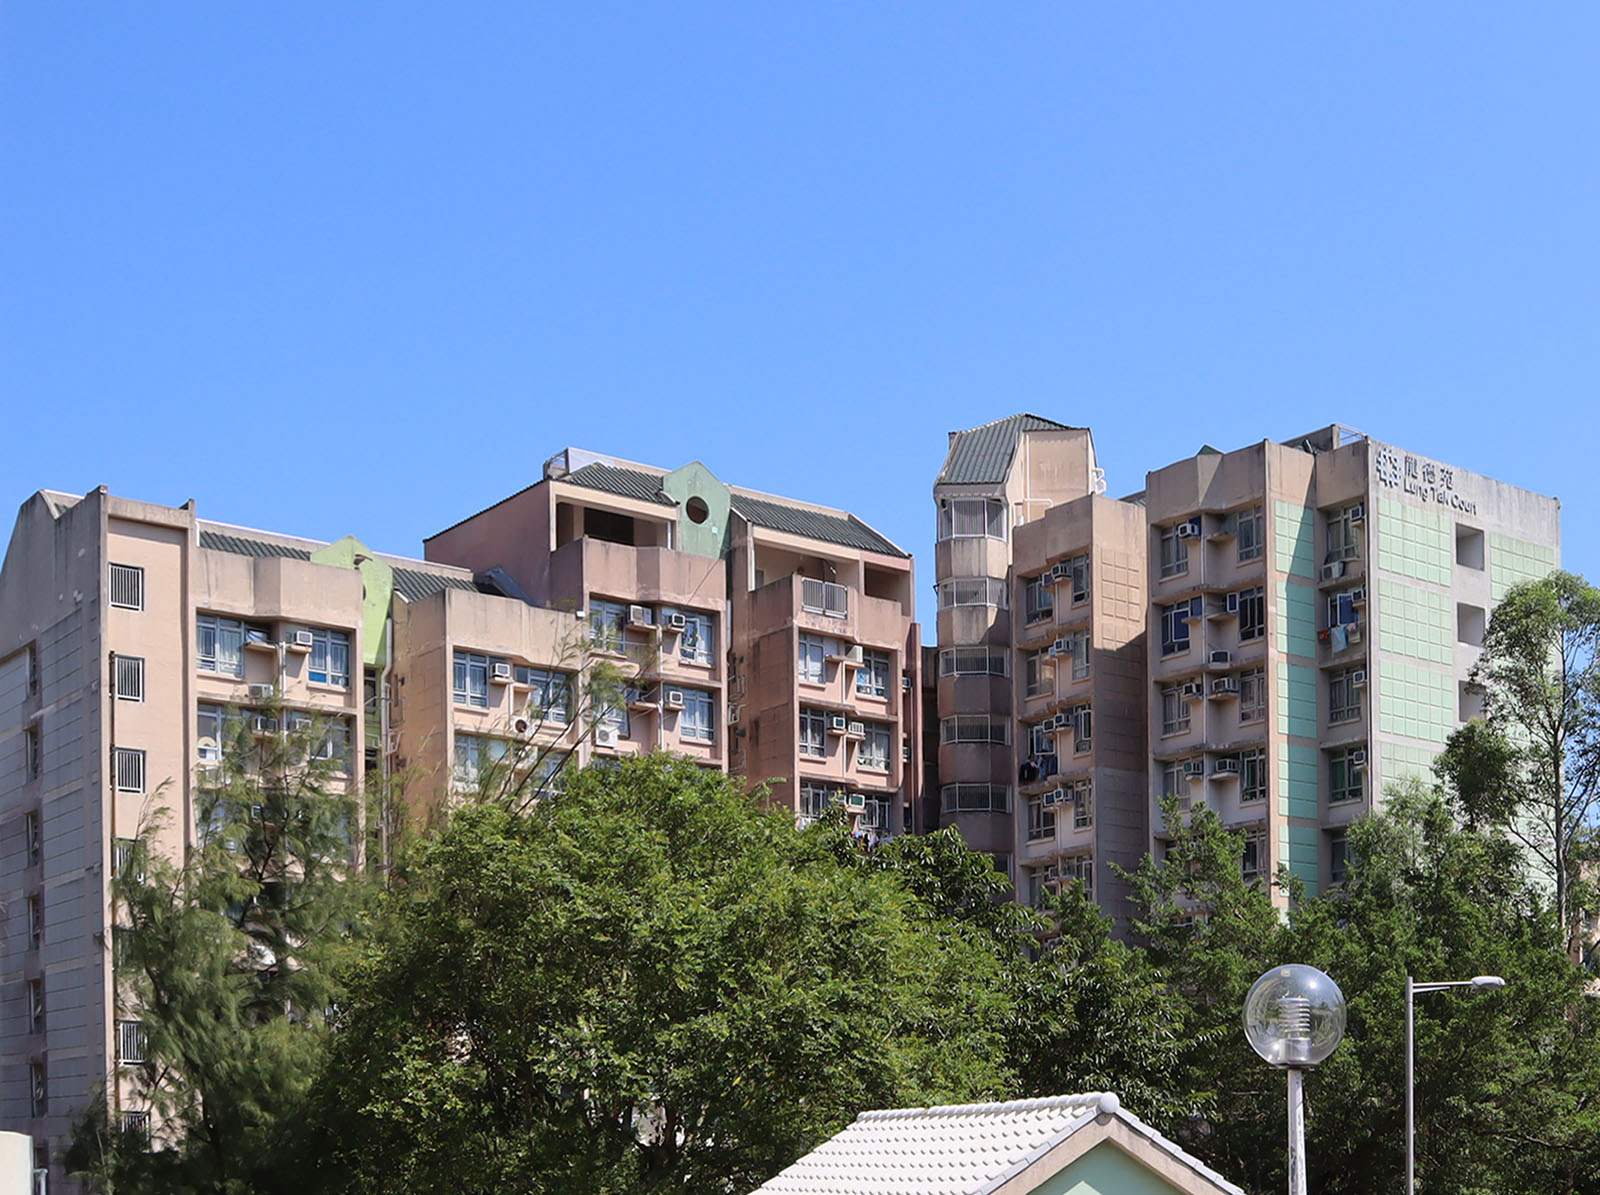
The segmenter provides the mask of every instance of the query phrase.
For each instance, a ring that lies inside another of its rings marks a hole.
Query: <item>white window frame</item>
[[[677,726],[680,739],[713,744],[716,740],[715,704],[711,693],[699,689],[683,688],[684,705],[678,712]]]
[[[837,652],[837,640],[801,631],[797,638],[797,668],[798,678],[801,683],[824,685],[826,678],[826,656]]]
[[[114,680],[115,686],[115,699],[123,701],[141,703],[145,700],[145,658],[119,654],[115,658]]]
[[[116,791],[120,793],[144,793],[147,789],[147,753],[142,749],[119,747],[114,749],[114,780]]]
[[[681,608],[664,607],[662,611],[664,624],[666,614],[676,613],[682,616],[685,622],[684,629],[678,633],[678,654],[681,661],[709,666],[714,663],[715,637],[715,625],[713,617],[707,613]]]
[[[955,538],[986,538],[1005,541],[1007,537],[1006,503],[1002,498],[952,498],[943,500],[939,508],[937,533],[939,542]]]
[[[1071,676],[1074,681],[1086,679],[1092,674],[1092,645],[1089,633],[1085,631],[1074,636],[1072,640],[1071,665]]]
[[[533,667],[518,667],[516,671],[518,682],[528,687],[527,706],[531,716],[554,725],[569,726],[572,715],[573,680],[570,674],[557,670]]]
[[[1236,517],[1236,531],[1237,561],[1241,564],[1261,558],[1264,551],[1264,511],[1262,506],[1258,505],[1239,512]]]
[[[1192,711],[1189,699],[1182,691],[1182,686],[1178,683],[1162,685],[1160,693],[1162,708],[1161,712],[1163,737],[1188,733],[1192,727]]]
[[[1329,752],[1328,768],[1329,782],[1329,803],[1341,805],[1365,799],[1365,770],[1353,767],[1350,761],[1353,752],[1366,749],[1362,747],[1350,747]],[[1339,783],[1338,778],[1342,771],[1343,783]]]
[[[862,654],[862,663],[856,670],[855,692],[859,695],[885,698],[889,695],[892,660],[889,653],[875,650],[865,650]]]
[[[598,650],[613,654],[623,654],[627,645],[626,629],[628,616],[627,604],[599,598],[590,598],[588,616],[590,632],[590,644]]]
[[[1006,583],[999,579],[987,577],[962,577],[936,582],[937,608],[941,610],[968,607],[986,607],[1009,610],[1009,598]]]
[[[491,665],[494,661],[487,655],[457,648],[453,653],[453,704],[485,709],[489,706],[489,678]],[[481,675],[481,684],[476,682]]]
[[[1264,720],[1266,707],[1266,675],[1264,666],[1243,671],[1239,675],[1240,694],[1239,699],[1239,718],[1241,724]]]
[[[1027,841],[1032,842],[1053,839],[1055,835],[1055,813],[1054,808],[1045,808],[1042,795],[1035,795],[1027,798]]]
[[[1361,554],[1361,540],[1360,525],[1353,517],[1357,504],[1352,504],[1326,513],[1325,522],[1327,549],[1325,560],[1329,562],[1359,558]]]
[[[1156,796],[1163,799],[1168,796],[1182,798],[1190,796],[1189,777],[1184,767],[1184,759],[1165,762],[1161,774],[1161,788]]]
[[[143,1065],[148,1059],[148,1035],[141,1020],[128,1018],[117,1020],[117,1060],[120,1065]]]
[[[981,646],[940,649],[938,656],[939,676],[989,675],[1006,677],[1011,675],[1010,655],[1005,649]]]
[[[865,732],[856,749],[856,765],[859,770],[888,773],[892,768],[892,727],[870,722],[864,725]]]
[[[1086,553],[1080,553],[1063,562],[1070,572],[1068,583],[1070,587],[1070,604],[1077,607],[1087,602],[1091,595],[1091,578],[1090,555]]]
[[[1056,691],[1056,679],[1055,662],[1046,649],[1028,652],[1025,656],[1024,697],[1030,699],[1053,695]]]
[[[1249,642],[1262,638],[1265,633],[1265,592],[1263,586],[1254,586],[1238,592],[1238,616],[1239,638],[1241,642]],[[1254,615],[1253,619],[1246,617],[1252,610]]]
[[[813,707],[801,706],[799,713],[799,754],[806,758],[827,758],[827,731],[829,716],[827,711]]]
[[[1159,544],[1158,559],[1160,567],[1160,576],[1163,580],[1186,574],[1189,570],[1188,537],[1179,537],[1177,529],[1181,526],[1188,527],[1190,520],[1185,519],[1177,523],[1158,528]]]
[[[1240,803],[1250,803],[1256,801],[1264,801],[1268,795],[1268,769],[1266,752],[1263,747],[1241,752],[1239,756],[1240,776]]]
[[[1073,828],[1077,830],[1091,828],[1094,820],[1094,794],[1092,781],[1085,780],[1072,785],[1074,815]]]
[[[1328,714],[1329,725],[1336,725],[1360,720],[1363,715],[1362,690],[1354,684],[1354,675],[1357,669],[1347,668],[1333,672],[1329,677],[1328,684],[1329,709]]]
[[[941,743],[969,743],[999,745],[1008,745],[1011,741],[1011,720],[1005,716],[982,714],[959,714],[940,719]]]
[[[347,631],[325,628],[311,628],[314,643],[307,659],[306,675],[309,682],[327,686],[348,689],[350,685],[351,659],[351,637]]]
[[[1030,624],[1054,619],[1054,598],[1055,582],[1050,572],[1037,576],[1025,578],[1023,584],[1023,598],[1025,617],[1025,623]]]
[[[1165,657],[1184,654],[1191,649],[1192,641],[1188,620],[1194,607],[1189,599],[1181,602],[1160,607],[1161,633],[1161,655]]]
[[[145,568],[140,566],[111,562],[108,568],[108,598],[110,606],[116,608],[143,611],[146,603]]]

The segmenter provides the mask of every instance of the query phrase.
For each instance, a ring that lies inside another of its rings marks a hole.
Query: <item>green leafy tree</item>
[[[1542,580],[1513,586],[1493,612],[1473,680],[1483,694],[1485,718],[1455,732],[1436,768],[1469,823],[1493,828],[1519,843],[1553,897],[1558,923],[1565,929],[1564,947],[1576,956],[1581,943],[1579,925],[1584,907],[1592,905],[1595,824],[1600,802],[1600,591],[1575,575],[1557,571]]]
[[[423,844],[390,908],[392,935],[358,968],[308,1120],[318,1128],[304,1144],[326,1189],[362,1191],[462,1190],[743,1192],[759,1183],[865,1108],[993,1096],[1008,1089],[1001,1041],[1008,1010],[993,949],[972,926],[939,918],[893,877],[833,860],[782,813],[762,811],[735,781],[680,759],[658,756],[573,773],[561,797],[519,809],[491,801],[461,808],[437,840]]]
[[[107,1103],[119,1099],[110,1091],[83,1116],[67,1149],[68,1163],[96,1189],[121,1192],[245,1192],[272,1189],[268,1165],[280,1134],[295,1132],[298,1107],[326,1036],[326,1015],[342,995],[337,975],[360,935],[371,889],[357,858],[359,798],[346,789],[342,724],[271,710],[242,712],[230,720],[197,806],[198,839],[179,861],[150,846],[170,825],[170,811],[155,809],[120,860],[111,888],[117,918],[111,941],[119,1016],[139,1026],[129,1030],[143,1060],[122,1064],[114,1074],[132,1093],[132,1105],[151,1112],[153,1139],[112,1119]]]

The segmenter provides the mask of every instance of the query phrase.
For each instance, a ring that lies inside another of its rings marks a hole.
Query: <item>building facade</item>
[[[241,717],[266,734],[304,718],[326,727],[339,784],[354,792],[401,779],[413,814],[423,818],[513,759],[535,774],[521,778],[533,794],[558,787],[564,768],[663,748],[745,777],[771,801],[809,817],[840,804],[864,837],[902,831],[921,783],[920,646],[912,613],[912,559],[848,513],[725,487],[698,464],[667,474],[571,451],[557,456],[542,481],[427,541],[427,561],[384,556],[349,538],[331,544],[200,520],[192,503],[176,508],[128,501],[101,489],[81,497],[41,491],[22,505],[0,575],[0,899],[6,909],[0,1003],[0,1121],[28,1132],[46,1170],[80,1110],[103,1088],[115,1120],[160,1134],[124,1070],[142,1061],[138,1010],[119,997],[111,963],[118,915],[108,884],[133,838],[174,858],[198,836],[197,800]],[[590,684],[603,665],[617,685]],[[807,714],[826,712],[818,735]]]

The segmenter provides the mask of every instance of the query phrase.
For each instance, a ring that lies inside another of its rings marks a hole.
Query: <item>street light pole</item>
[[[1244,1027],[1251,1046],[1266,1062],[1287,1072],[1288,1176],[1289,1195],[1307,1195],[1307,1168],[1304,1126],[1304,1072],[1328,1056],[1343,1036],[1346,1012],[1344,997],[1332,979],[1314,968],[1294,963],[1267,972],[1258,979],[1247,994],[1243,1014]]]
[[[1415,1195],[1414,1054],[1414,997],[1416,993],[1424,993],[1456,987],[1469,987],[1480,990],[1490,990],[1505,987],[1505,981],[1502,977],[1481,975],[1465,981],[1442,981],[1418,983],[1408,974],[1406,978],[1405,999],[1405,1069],[1406,1089],[1405,1112],[1406,1152],[1406,1195]]]

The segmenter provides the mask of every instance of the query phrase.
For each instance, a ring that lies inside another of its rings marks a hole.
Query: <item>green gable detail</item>
[[[363,661],[366,666],[377,668],[384,666],[387,638],[385,631],[390,612],[393,589],[393,570],[370,549],[352,536],[347,536],[312,552],[310,558],[313,563],[359,569],[362,575],[364,599],[363,608]]]
[[[1033,1189],[1030,1195],[1184,1195],[1183,1189],[1174,1186],[1142,1165],[1114,1143],[1103,1141]]]
[[[727,550],[731,494],[729,488],[721,482],[700,462],[692,462],[664,475],[660,488],[678,504],[678,550],[714,559],[723,556]]]

